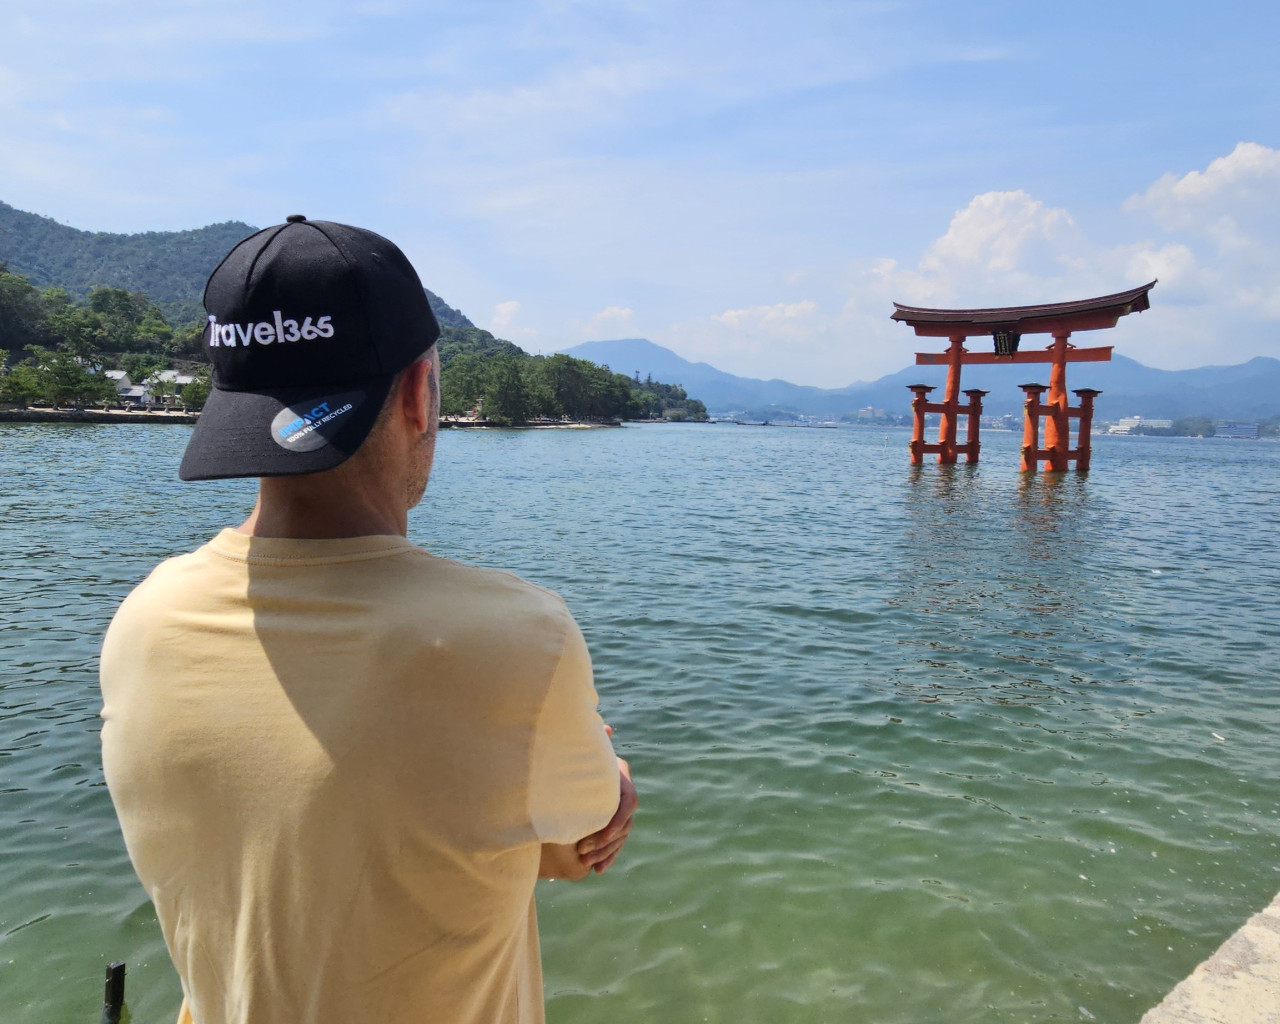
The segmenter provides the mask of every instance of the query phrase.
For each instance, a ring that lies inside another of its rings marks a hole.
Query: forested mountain
[[[58,223],[51,218],[21,211],[0,201],[0,262],[6,262],[10,271],[26,277],[35,288],[62,287],[75,299],[83,299],[95,285],[145,292],[173,326],[202,319],[201,296],[205,279],[231,246],[257,229],[236,220],[187,231],[128,234],[84,231]]]
[[[442,365],[448,365],[454,356],[464,354],[485,357],[501,355],[527,357],[527,353],[512,342],[497,338],[488,331],[472,326],[463,327],[450,325],[441,321],[441,334],[438,344]]]
[[[431,308],[441,328],[456,328],[461,329],[474,328],[474,324],[463,314],[458,310],[450,306],[442,299],[428,289],[425,289]]]
[[[92,288],[102,286],[146,293],[174,327],[203,319],[201,300],[205,280],[227,251],[237,242],[260,229],[236,220],[185,231],[126,234],[84,231],[61,224],[54,219],[18,210],[0,201],[0,260],[38,289],[61,286],[74,299],[86,298]],[[442,327],[472,328],[472,321],[428,290],[431,305]]]
[[[202,343],[203,314],[201,298],[205,280],[228,249],[258,228],[236,221],[183,232],[151,232],[129,235],[81,231],[0,203],[0,402],[111,403],[118,395],[105,372],[123,369],[134,382],[160,387],[163,371],[179,368],[202,378],[189,397],[196,408],[208,390],[208,357]],[[520,424],[535,418],[602,420],[621,418],[706,419],[705,407],[676,386],[630,378],[580,358],[534,356],[480,328],[434,293],[423,289],[441,326],[442,398],[445,413],[463,416],[480,409],[491,422]]]

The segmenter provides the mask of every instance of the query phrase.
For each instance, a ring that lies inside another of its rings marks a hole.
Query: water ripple
[[[605,878],[539,889],[550,1021],[879,1021],[1025,1022],[1134,1020],[1280,886],[1276,673],[1280,447],[1270,443],[1099,438],[1090,477],[1018,476],[1015,436],[992,434],[981,467],[908,467],[902,433],[886,449],[882,433],[675,426],[592,432],[447,433],[427,501],[411,518],[411,536],[438,553],[509,568],[564,593],[588,635],[604,707],[643,792],[637,830],[624,858]],[[0,456],[13,486],[0,496],[0,530],[7,555],[5,616],[0,617],[0,804],[10,825],[0,836],[7,890],[0,912],[0,976],[10,1021],[85,1020],[100,1000],[101,964],[128,958],[134,1019],[169,1019],[178,993],[152,914],[131,873],[102,783],[97,743],[96,645],[120,597],[162,557],[188,548],[245,513],[252,486],[238,481],[181,486],[172,473],[188,432],[184,427],[1,426]]]

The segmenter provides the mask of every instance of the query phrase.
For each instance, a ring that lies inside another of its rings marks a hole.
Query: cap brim
[[[214,387],[199,415],[178,471],[183,481],[308,474],[335,468],[356,452],[368,437],[396,377],[395,372],[340,387],[275,389],[268,392],[228,391]]]

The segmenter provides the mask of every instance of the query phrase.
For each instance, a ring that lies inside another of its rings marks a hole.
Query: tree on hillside
[[[463,354],[480,355],[505,355],[525,357],[526,353],[512,342],[497,338],[489,332],[473,326],[461,327],[442,324],[440,337],[437,345],[440,355],[442,367],[446,367],[455,356]]]
[[[120,357],[120,367],[129,377],[134,384],[142,385],[151,377],[168,368],[168,360],[161,356],[153,354],[130,352]]]
[[[95,362],[99,361],[107,346],[107,329],[102,317],[86,307],[69,306],[57,310],[50,314],[45,321],[48,333],[59,349],[67,352],[79,359]]]
[[[535,372],[563,414],[576,420],[604,420],[616,418],[636,418],[643,414],[642,406],[636,397],[633,381],[624,375],[614,373],[608,368],[560,353],[544,357],[537,357],[532,360]]]
[[[257,229],[239,222],[228,222],[186,231],[122,234],[82,231],[56,222],[52,219],[21,211],[0,201],[0,235],[5,241],[5,255],[14,271],[23,273],[39,288],[55,285],[63,286],[79,301],[96,285],[106,285],[130,292],[144,291],[159,305],[170,324],[183,324],[204,319],[199,299],[206,279],[228,249]]]
[[[44,326],[46,307],[38,290],[23,276],[9,272],[4,264],[0,262],[0,347],[11,352],[22,352],[28,345],[44,343],[47,339]]]
[[[24,403],[37,399],[48,402],[54,406],[70,405],[76,407],[112,399],[116,394],[115,384],[101,373],[92,371],[66,349],[51,350],[42,346],[29,346],[30,358],[13,367],[5,377],[0,392],[6,400]]]
[[[1213,420],[1205,417],[1188,417],[1174,420],[1172,426],[1173,431],[1179,436],[1189,436],[1212,437],[1216,435],[1216,428]]]
[[[449,327],[466,328],[474,328],[474,324],[463,314],[458,310],[452,307],[436,294],[424,288],[430,306],[441,328]]]
[[[27,405],[41,398],[42,386],[34,361],[26,360],[10,367],[0,379],[0,402],[22,406]]]
[[[159,309],[143,292],[129,292],[119,288],[97,287],[91,291],[88,302],[88,309],[99,317],[103,328],[106,350],[112,352],[138,351],[164,353],[174,332]]]
[[[463,416],[469,413],[483,395],[487,384],[487,375],[480,357],[470,354],[460,354],[455,356],[442,368],[440,385],[441,391],[441,413],[450,416]]]
[[[180,396],[180,400],[184,408],[191,411],[198,411],[203,408],[211,392],[211,379],[207,373],[195,376],[193,380],[182,389]]]
[[[209,363],[208,351],[203,342],[206,321],[200,320],[174,329],[169,345],[169,351],[173,358]]]
[[[142,293],[102,287],[93,289],[86,305],[73,305],[50,300],[45,304],[51,308],[44,322],[47,335],[79,359],[94,364],[111,364],[127,353],[144,353],[167,358],[173,331],[158,307]]]
[[[181,389],[175,381],[162,377],[158,372],[145,379],[144,384],[148,391],[158,402],[163,408],[170,408],[178,398]]]
[[[484,395],[484,412],[487,419],[501,425],[523,425],[537,413],[536,403],[521,368],[521,361],[512,355],[500,355],[492,359]]]
[[[538,372],[546,388],[563,414],[573,418],[584,418],[590,403],[590,382],[587,371],[588,362],[560,353],[541,358],[538,362]]]

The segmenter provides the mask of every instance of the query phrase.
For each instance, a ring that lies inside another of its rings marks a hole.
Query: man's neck
[[[305,539],[329,539],[377,535],[407,535],[407,509],[403,500],[396,501],[392,494],[334,486],[328,481],[298,478],[266,478],[260,481],[258,500],[248,519],[237,528],[238,532],[252,536]]]

